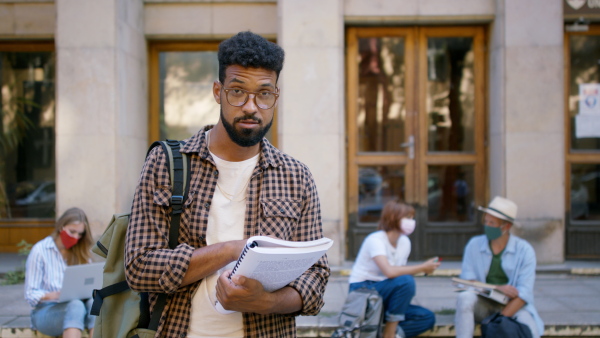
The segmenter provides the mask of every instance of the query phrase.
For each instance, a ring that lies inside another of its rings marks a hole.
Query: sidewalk
[[[567,337],[585,336],[590,337],[600,337],[600,262],[570,261],[563,264],[539,266],[536,280],[535,295],[536,306],[546,326],[544,336]],[[416,277],[417,293],[413,303],[427,307],[436,313],[436,328],[423,335],[433,337],[450,337],[454,336],[453,317],[455,302],[455,296],[450,278],[460,272],[460,262],[444,262],[434,275],[425,277]],[[337,324],[337,316],[344,302],[348,288],[348,273],[352,263],[347,263],[343,266],[332,267],[332,274],[325,293],[325,305],[318,316],[297,318],[298,337],[329,337]],[[23,284],[8,286],[0,286],[0,338],[15,337],[36,337],[29,328],[29,307],[23,298]],[[22,263],[23,257],[15,255],[0,254],[0,274],[18,267]]]

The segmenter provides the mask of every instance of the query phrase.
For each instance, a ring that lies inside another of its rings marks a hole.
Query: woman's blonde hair
[[[378,225],[378,229],[386,232],[400,229],[400,222],[402,218],[409,217],[413,217],[415,213],[415,209],[410,205],[396,201],[391,201],[386,203],[382,211],[381,217]]]
[[[86,214],[80,208],[74,207],[65,211],[57,221],[52,236],[55,240],[59,237],[60,233],[67,224],[82,223],[84,226],[84,232],[78,242],[71,248],[67,252],[67,265],[76,265],[89,263],[91,256],[90,250],[93,242],[88,220]]]

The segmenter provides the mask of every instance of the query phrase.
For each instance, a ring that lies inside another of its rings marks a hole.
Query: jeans
[[[93,301],[91,298],[86,300],[75,300],[60,303],[54,302],[41,302],[32,310],[31,319],[33,327],[42,333],[49,336],[61,336],[64,330],[71,328],[76,328],[82,331],[86,328],[90,329],[94,327],[95,316],[90,315],[90,311]]]
[[[472,338],[474,330],[475,322],[480,323],[482,320],[496,312],[502,311],[504,305],[500,304],[488,299],[479,296],[475,293],[471,291],[458,292],[455,320],[456,338]],[[533,338],[540,338],[537,328],[537,326],[533,317],[528,311],[521,309],[512,317],[519,322],[528,326],[531,331]]]
[[[368,281],[353,283],[349,284],[349,292],[359,288],[367,288],[376,290],[382,296],[385,313],[385,321],[399,321],[399,325],[403,330],[407,337],[414,337],[432,328],[435,323],[435,314],[429,310],[419,306],[410,304],[412,299],[415,295],[416,289],[414,278],[412,275],[404,275],[395,278],[391,278],[380,282]]]

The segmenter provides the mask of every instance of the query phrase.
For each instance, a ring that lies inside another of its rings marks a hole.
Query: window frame
[[[16,242],[23,239],[30,243],[36,242],[38,238],[42,238],[46,236],[47,228],[54,228],[55,218],[0,218],[0,232],[4,238],[0,243],[0,252],[9,251],[16,251]],[[0,41],[0,52],[52,52],[56,53],[54,40],[31,40],[9,41]]]
[[[189,52],[218,51],[218,46],[222,40],[207,40],[203,41],[193,40],[171,41],[156,40],[154,41],[149,41],[148,56],[148,73],[149,78],[148,95],[149,99],[148,130],[148,145],[160,138],[160,126],[159,122],[160,112],[160,87],[159,54],[162,52]],[[273,119],[273,123],[270,132],[271,136],[270,143],[277,148],[278,142],[278,135],[277,130],[278,120],[277,115],[278,105],[276,105]]]
[[[571,220],[571,169],[573,164],[585,164],[600,165],[600,150],[584,150],[572,149],[571,138],[571,119],[569,105],[570,85],[571,69],[570,36],[593,35],[600,36],[600,25],[596,25],[590,24],[588,31],[578,32],[564,32],[564,41],[563,45],[564,57],[564,125],[565,186],[564,194],[565,206],[565,217],[564,221],[565,225],[565,257],[568,259],[598,259],[597,251],[592,254],[582,253],[576,249],[584,248],[591,244],[581,242],[588,238],[593,238],[599,234],[598,227],[598,221],[590,220]],[[578,245],[570,243],[578,243]]]

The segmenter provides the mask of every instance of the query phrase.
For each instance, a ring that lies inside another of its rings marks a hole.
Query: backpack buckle
[[[183,201],[183,196],[179,195],[173,195],[171,198],[171,205],[182,205]]]
[[[179,147],[180,146],[180,142],[178,140],[174,140],[166,139],[166,143],[170,146],[175,146]]]

